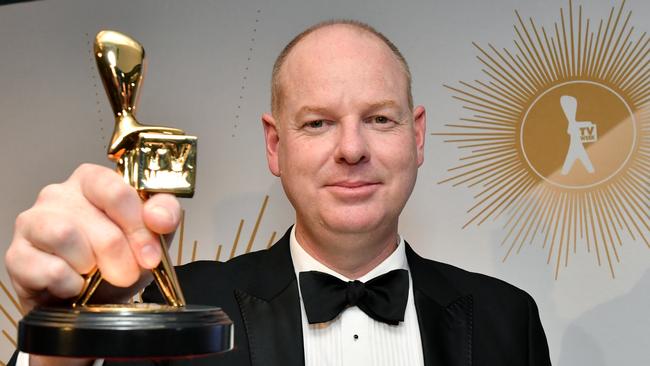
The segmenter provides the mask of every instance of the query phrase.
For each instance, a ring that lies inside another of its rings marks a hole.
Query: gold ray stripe
[[[554,213],[552,218],[553,222],[552,226],[553,228],[551,231],[551,226],[549,226],[549,230],[546,234],[548,238],[549,233],[552,236],[550,242],[549,251],[547,259],[547,264],[551,264],[551,258],[553,257],[555,244],[556,244],[556,240],[555,240],[559,224],[561,217],[561,209],[567,192],[561,192],[560,194],[559,201],[555,205],[554,209],[557,213],[557,215]],[[546,239],[545,244],[546,246]]]
[[[471,98],[477,99],[475,100],[466,98],[455,95],[451,98],[453,98],[471,105],[478,107],[485,108],[484,113],[492,115],[498,117],[506,119],[516,119],[520,116],[513,112],[506,110],[500,108],[492,105],[478,102],[483,98],[479,98],[471,94]]]
[[[517,88],[513,88],[512,86],[505,83],[500,80],[501,75],[497,74],[495,75],[491,72],[487,70],[483,69],[481,71],[491,79],[490,84],[496,88],[498,83],[500,88],[505,89],[503,90],[508,90],[516,96],[516,99],[525,101],[529,99],[530,95],[522,94]]]
[[[25,315],[25,313],[22,307],[18,302],[11,292],[8,289],[2,281],[0,281],[0,287],[5,294],[9,299],[14,306],[19,312],[21,315]]]
[[[607,230],[613,247],[614,247],[614,251],[617,261],[620,262],[620,259],[616,250],[609,228],[611,227],[611,232],[613,232],[617,243],[622,247],[622,242],[619,234],[617,229],[614,224],[614,221],[612,217],[611,207],[610,206],[603,196],[603,191],[596,191],[599,200],[599,204],[601,208],[604,212],[603,216],[607,218],[605,221]]]
[[[597,201],[597,196],[598,195],[594,194],[595,198],[594,200],[596,201],[594,205],[595,209],[596,217],[598,223],[598,227],[600,231],[602,241],[611,275],[615,279],[615,275],[612,260],[609,249],[610,245],[614,248],[611,236],[605,219],[602,215],[602,207],[600,207]],[[607,228],[607,232],[608,236],[606,236],[604,228]],[[609,236],[610,242],[606,241]]]
[[[510,134],[516,133],[515,132],[515,128],[513,127],[491,127],[483,126],[471,125],[449,124],[445,124],[444,127],[449,127],[463,129],[479,130],[480,131],[484,130],[491,131],[497,131],[506,132]]]
[[[552,205],[552,210],[549,217],[549,221],[547,222],[548,226],[545,225],[543,231],[545,231],[545,236],[544,241],[542,247],[545,248],[547,247],[549,235],[556,230],[557,222],[559,215],[555,215],[560,205],[564,192],[558,192],[558,195]],[[552,247],[550,246],[549,255],[547,259],[547,264],[550,263],[550,259],[552,255]],[[555,229],[551,229],[555,226]]]
[[[566,23],[564,17],[564,13],[563,8],[560,8],[560,12],[562,35],[562,42],[564,53],[564,62],[566,66],[566,71],[567,75],[573,76],[570,57],[569,56],[569,47],[567,39],[566,30]],[[559,34],[558,36],[558,44],[560,41]]]
[[[569,0],[569,25],[570,33],[569,37],[571,44],[571,50],[570,54],[571,60],[570,64],[571,66],[571,75],[577,75],[576,55],[575,42],[574,28],[573,17],[573,5],[571,0]]]
[[[506,236],[505,236],[500,245],[503,246],[518,226],[519,229],[510,246],[502,260],[505,261],[516,244],[518,243],[523,230],[531,218],[531,216],[536,210],[536,208],[539,204],[541,195],[541,191],[543,191],[543,186],[537,185],[534,190],[534,192],[527,196],[527,200],[522,200],[522,204],[518,205],[517,211],[513,213],[504,227],[504,230],[511,223],[513,218],[517,218],[512,225]],[[519,224],[523,218],[524,222],[520,225]],[[519,214],[521,207],[524,210]]]
[[[645,32],[638,40],[619,68],[618,72],[613,76],[612,84],[616,85],[621,84],[622,80],[626,79],[633,67],[641,57],[644,50],[646,50],[644,56],[647,56],[647,50],[648,42],[650,39],[646,39],[645,43],[641,47],[641,43],[646,36]]]
[[[561,208],[559,220],[557,220],[561,222],[560,229],[558,233],[559,238],[557,250],[557,260],[555,266],[555,275],[554,277],[556,281],[558,278],[562,256],[566,246],[564,241],[565,237],[565,229],[567,225],[567,221],[569,201],[570,194],[567,192]],[[553,242],[555,242],[555,232]]]
[[[609,31],[614,11],[614,9],[612,6],[607,22],[600,45],[598,48],[598,50],[594,67],[593,75],[598,75],[600,69],[602,65],[602,61],[606,48],[605,43],[608,35],[610,34]]]
[[[498,189],[503,189],[503,185],[506,184],[514,179],[513,177],[517,177],[527,173],[521,169],[521,164],[517,161],[517,165],[507,171],[503,173],[493,177],[493,179],[489,180],[483,184],[483,190],[478,193],[474,195],[474,198],[478,198],[484,194],[491,191],[496,187],[501,187]]]
[[[632,209],[638,219],[645,227],[650,232],[650,226],[647,218],[648,214],[643,212],[642,209],[641,204],[635,200],[633,198],[630,194],[628,185],[624,182],[615,182],[613,186],[617,187],[624,198],[628,207]],[[644,213],[646,217],[643,217]]]
[[[513,56],[507,49],[503,48],[502,51],[507,55],[511,62],[515,65],[517,69],[521,70],[522,74],[533,83],[536,89],[543,87],[546,82],[547,81],[540,79],[544,76],[539,74],[532,64],[528,57],[523,52],[521,53],[522,57],[518,54]]]
[[[526,178],[526,174],[519,174],[519,173],[508,180],[503,186],[489,194],[467,211],[470,212],[476,208],[480,206],[495,195],[503,191],[503,192],[495,198],[489,203],[488,203],[474,216],[465,224],[463,225],[463,229],[473,222],[475,220],[482,215],[505,195],[511,189],[511,185],[516,187],[521,184],[522,180]],[[477,224],[479,225],[485,220],[483,219]]]
[[[531,63],[535,65],[536,72],[539,76],[544,78],[544,83],[548,83],[550,80],[547,73],[543,66],[543,63],[540,62],[541,58],[535,44],[532,40],[530,34],[527,29],[522,19],[517,11],[514,12],[519,22],[521,29],[524,33],[526,37],[525,40],[517,26],[514,27],[516,33],[527,52],[523,52],[518,42],[515,39],[515,45],[518,49],[521,55],[525,58],[528,63],[530,63],[529,58],[534,61]],[[531,24],[535,33],[537,33],[531,18]]]
[[[543,186],[544,194],[540,201],[536,202],[534,217],[526,223],[521,227],[527,226],[526,232],[520,242],[516,252],[518,255],[530,234],[531,239],[529,244],[532,244],[536,234],[537,228],[541,222],[543,216],[540,216],[544,211],[550,200],[551,195],[552,191]],[[535,225],[535,230],[532,229]]]
[[[14,327],[17,327],[17,322],[10,314],[5,308],[3,304],[0,303],[0,310],[4,315],[10,322]]]
[[[458,82],[465,87],[475,91],[476,92],[486,96],[500,102],[503,106],[516,112],[522,109],[523,103],[518,103],[515,101],[509,100],[505,98],[499,93],[494,90],[495,89],[488,86],[483,87],[489,91],[486,91],[473,85],[463,81]],[[480,85],[485,85],[478,82],[476,83]]]
[[[557,78],[556,71],[552,68],[552,64],[550,60],[550,53],[546,49],[535,24],[532,18],[529,18],[529,21],[534,34],[537,45],[536,47],[534,41],[530,41],[532,47],[536,55],[535,61],[540,66],[537,66],[541,69],[545,79],[545,83],[548,84],[553,80]],[[538,53],[537,48],[540,48]]]
[[[518,191],[513,191],[509,197],[499,205],[506,203],[501,209],[493,218],[495,220],[499,218],[501,214],[503,214],[509,207],[518,202],[524,197],[529,194],[530,190],[535,187],[536,180],[528,175],[526,177],[526,181]],[[495,210],[499,208],[498,205]]]
[[[476,149],[472,150],[471,152],[476,154],[478,153],[494,151],[500,152],[501,151],[505,151],[505,149],[516,149],[516,144],[514,143],[510,143],[508,144],[503,144],[492,146],[486,148]]]
[[[512,239],[512,243],[502,260],[504,263],[514,248],[518,243],[517,252],[518,254],[526,240],[527,235],[528,236],[533,225],[540,211],[539,208],[544,200],[544,196],[550,192],[545,189],[543,185],[537,185],[534,193],[530,195],[529,203],[527,203],[525,211],[520,215],[518,215],[517,222],[512,226],[512,230],[518,227],[517,235]],[[528,228],[523,238],[521,235],[527,227]],[[519,226],[519,222],[523,218],[524,221]]]
[[[501,155],[498,153],[502,153],[506,152],[511,153],[513,149],[511,144],[504,147],[500,147],[496,149],[489,148],[488,151],[478,153],[476,150],[473,150],[470,155],[464,156],[459,158],[459,161],[463,161],[477,159],[477,158],[486,157],[486,156],[491,157]],[[478,149],[481,150],[486,150],[484,149]]]
[[[481,57],[477,55],[477,59],[480,61],[493,72],[497,74],[503,80],[508,83],[512,87],[516,89],[523,95],[528,97],[534,94],[534,90],[531,89],[530,86],[524,84],[516,78],[490,55],[477,44],[473,42],[472,44],[491,62],[486,61]]]
[[[15,339],[5,330],[3,328],[2,333],[7,340],[12,344],[14,348],[17,348],[17,343]]]
[[[513,58],[513,65],[509,62],[506,59],[497,49],[490,44],[488,44],[493,53],[497,55],[503,64],[509,68],[511,73],[516,74],[517,79],[531,87],[531,91],[537,89],[541,86],[541,82],[534,76],[528,76],[524,71],[527,69],[520,67],[518,63],[514,62],[515,61]],[[526,58],[527,62],[529,60]],[[514,65],[518,67],[512,66]]]
[[[474,114],[473,117],[482,120],[488,121],[492,121],[497,123],[499,122],[509,126],[516,126],[518,122],[518,119],[500,118],[500,117],[488,114]],[[464,109],[475,111],[479,111],[477,112],[480,113],[483,111],[477,110],[467,106],[463,106],[463,110]]]
[[[505,153],[495,154],[490,154],[489,157],[474,161],[464,164],[448,169],[449,172],[470,167],[488,162],[491,162],[483,166],[491,166],[495,161],[499,162],[508,157],[514,156],[518,155],[516,151],[509,151]]]
[[[193,262],[196,261],[197,247],[198,241],[196,240],[194,240],[193,245],[191,261]]]
[[[606,200],[612,209],[613,212],[620,229],[622,230],[624,226],[628,234],[632,239],[633,241],[637,241],[636,240],[635,236],[627,222],[624,217],[618,202],[613,199],[612,191],[613,190],[609,189],[603,192]]]
[[[501,126],[506,128],[515,129],[516,129],[514,124],[512,121],[508,122],[503,122],[491,120],[484,119],[468,118],[461,118],[458,120],[465,122],[476,123],[482,125],[497,126]]]
[[[650,241],[643,235],[643,231],[641,229],[638,225],[636,219],[630,212],[628,208],[634,209],[633,205],[631,208],[628,201],[620,195],[619,188],[614,184],[611,193],[616,197],[616,201],[620,202],[620,204],[627,216],[629,220],[635,228],[640,237],[641,237],[650,249]]]
[[[501,164],[493,166],[491,169],[482,172],[470,178],[473,180],[477,178],[484,174],[490,174],[475,181],[470,184],[468,184],[468,188],[471,188],[477,185],[482,183],[484,187],[490,186],[494,181],[499,179],[504,176],[510,176],[515,169],[520,169],[521,165],[520,161],[516,159],[512,159]],[[465,183],[463,180],[457,183]]]
[[[222,249],[222,245],[220,243],[217,247],[216,255],[215,256],[215,260],[218,261],[220,260],[220,257]]]
[[[252,249],[253,244],[259,227],[259,225],[263,216],[268,202],[269,197],[267,194],[264,199],[256,220],[254,227],[247,245],[245,253],[249,253]]]
[[[590,224],[595,252],[596,250],[597,262],[600,267],[601,265],[601,259],[599,247],[598,237],[596,233],[596,226],[594,220],[594,211],[592,208],[592,196],[590,191],[586,196],[587,208],[587,213],[590,220]]]
[[[499,166],[499,164],[509,162],[513,162],[517,161],[517,157],[510,157],[512,158],[503,159],[502,161],[489,164],[486,165],[481,167],[472,169],[462,173],[460,173],[450,178],[437,182],[440,184],[445,183],[449,181],[454,180],[461,177],[466,176],[473,173],[485,170],[489,171],[494,168]]]
[[[633,43],[629,41],[635,27],[631,27],[628,31],[627,34],[621,43],[620,49],[616,52],[613,60],[611,64],[607,70],[604,79],[607,80],[611,80],[613,73],[619,69],[619,65],[624,60],[630,49]],[[627,20],[632,15],[629,11]]]
[[[487,84],[479,80],[473,80],[478,84],[489,90],[495,94],[509,99],[514,103],[518,105],[525,105],[526,100],[514,94],[510,91],[496,84],[492,81],[489,81]]]
[[[471,98],[476,99],[473,104],[485,107],[487,106],[491,109],[513,117],[517,116],[517,112],[520,107],[512,103],[503,100],[503,99],[493,95],[462,81],[459,81],[460,84],[475,91],[475,93],[470,92],[444,84],[442,85],[448,89]],[[475,101],[480,101],[488,104],[480,104]],[[478,95],[484,95],[488,98],[481,97]]]
[[[185,211],[184,208],[181,212],[180,232],[178,249],[177,254],[177,261],[176,265],[181,265],[182,261],[183,243],[184,239],[185,223]]]
[[[609,73],[613,60],[618,56],[618,52],[620,52],[619,45],[624,46],[620,42],[623,35],[627,27],[629,20],[631,16],[631,10],[627,15],[620,30],[619,29],[618,35],[614,44],[611,51],[608,55],[607,59],[603,63],[603,68],[599,75],[602,78],[606,77]],[[622,5],[617,16],[616,24],[618,24],[623,9],[623,5]],[[614,34],[614,31],[612,31],[612,38]],[[611,43],[611,37],[609,41]],[[609,48],[609,42],[608,45]]]
[[[597,65],[597,53],[599,49],[598,45],[600,41],[603,29],[603,22],[602,18],[599,22],[598,30],[596,36],[596,38],[593,44],[594,48],[593,46],[592,52],[590,56],[590,62],[588,71],[589,75],[594,75],[594,72]]]
[[[229,259],[232,259],[235,255],[238,244],[244,222],[243,218],[242,220],[241,218],[237,231],[231,250],[230,254]]]
[[[273,244],[275,239],[276,233],[277,232],[273,231],[272,234],[269,239],[267,243],[266,248],[269,249]]]

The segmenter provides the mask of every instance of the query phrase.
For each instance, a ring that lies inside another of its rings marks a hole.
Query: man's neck
[[[350,279],[357,279],[366,274],[381,263],[393,253],[397,247],[399,240],[396,227],[385,232],[377,230],[367,233],[336,233],[326,230],[312,231],[296,222],[295,234],[297,241],[304,250],[315,259],[329,268]]]

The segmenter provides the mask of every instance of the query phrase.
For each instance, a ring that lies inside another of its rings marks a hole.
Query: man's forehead
[[[375,35],[366,30],[353,25],[345,24],[333,24],[318,29],[308,34],[298,42],[287,56],[282,69],[300,68],[305,65],[310,66],[315,60],[322,61],[334,59],[349,58],[362,59],[365,57],[379,57],[391,59],[395,61],[395,66],[400,67],[398,60],[387,45]],[[280,70],[281,77],[284,70]]]

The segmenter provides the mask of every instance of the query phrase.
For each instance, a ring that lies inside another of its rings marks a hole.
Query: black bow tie
[[[321,323],[330,321],[337,317],[347,306],[356,306],[373,319],[392,325],[396,325],[403,320],[408,298],[409,281],[408,272],[403,269],[397,269],[379,276],[365,283],[357,280],[346,282],[328,274],[316,271],[299,272],[301,293],[309,324]]]

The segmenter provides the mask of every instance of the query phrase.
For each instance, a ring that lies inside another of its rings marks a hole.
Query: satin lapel
[[[268,251],[265,258],[259,261],[256,278],[263,280],[250,284],[245,288],[235,289],[235,295],[240,308],[249,345],[251,365],[256,366],[304,365],[304,358],[299,296],[297,284],[290,255],[288,233]]]
[[[472,318],[473,306],[471,294],[461,294],[440,272],[435,262],[426,260],[418,256],[407,244],[406,251],[413,281],[414,299],[418,317],[424,356],[425,366],[472,366]]]

